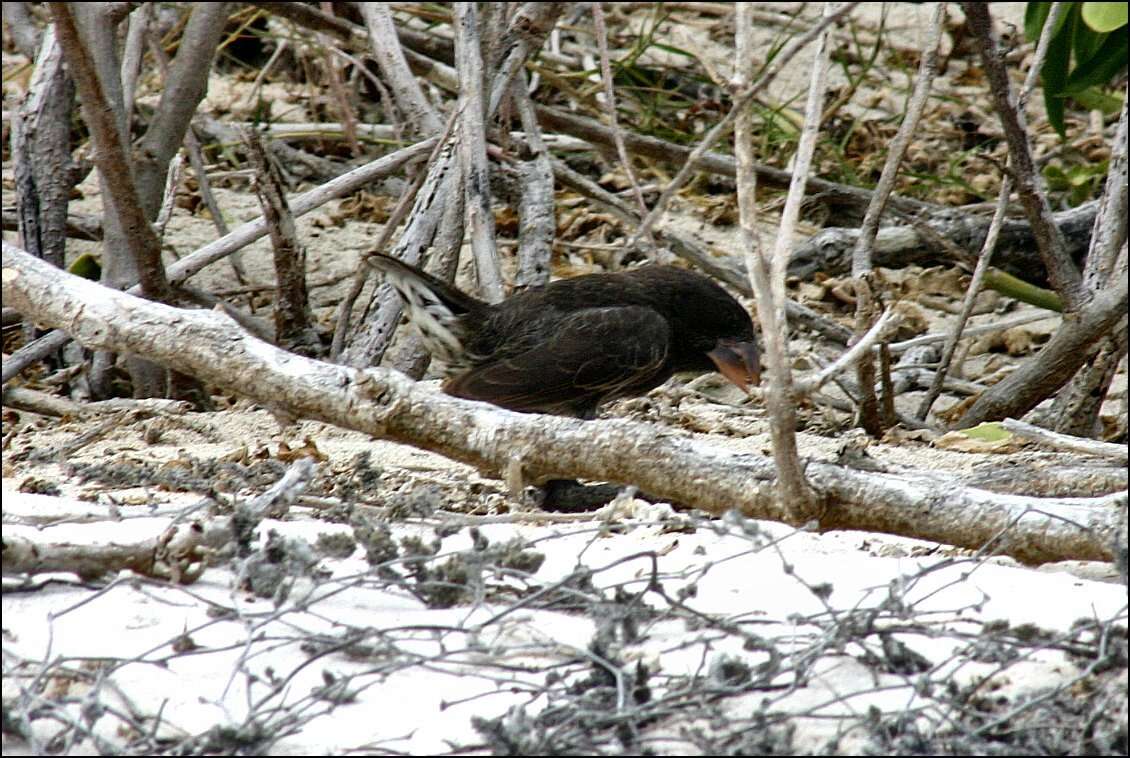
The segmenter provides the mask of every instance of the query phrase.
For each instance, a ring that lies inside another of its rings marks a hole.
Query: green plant
[[[1068,204],[1073,207],[1077,206],[1095,196],[1100,190],[1109,168],[1109,160],[1096,163],[1083,163],[1064,167],[1052,162],[1044,168],[1043,173],[1050,189],[1066,193]]]
[[[1121,106],[1121,99],[1102,93],[1102,87],[1110,83],[1127,68],[1127,36],[1124,28],[1127,24],[1127,7],[1125,3],[1069,3],[1059,18],[1048,48],[1046,58],[1041,71],[1048,120],[1061,136],[1066,137],[1065,120],[1066,100],[1071,98],[1090,108],[1117,111]],[[1029,2],[1026,9],[1025,34],[1030,42],[1038,39],[1050,14],[1052,2]]]

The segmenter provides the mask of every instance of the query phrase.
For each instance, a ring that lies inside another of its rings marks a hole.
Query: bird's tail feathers
[[[484,306],[481,302],[418,268],[391,257],[378,253],[369,253],[365,258],[366,263],[384,274],[386,281],[396,289],[405,303],[410,321],[419,333],[427,348],[435,357],[449,364],[458,364],[464,357],[462,317]]]

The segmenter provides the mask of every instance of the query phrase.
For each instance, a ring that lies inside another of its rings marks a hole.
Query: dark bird
[[[393,285],[405,302],[407,315],[432,356],[447,365],[444,392],[459,397],[484,401],[516,411],[537,412],[592,418],[600,404],[614,398],[642,394],[666,381],[676,372],[705,372],[716,370],[744,391],[759,382],[759,363],[752,322],[744,308],[718,284],[699,274],[671,266],[651,265],[623,272],[582,275],[523,290],[495,305],[483,302],[417,268],[375,252],[365,259]]]

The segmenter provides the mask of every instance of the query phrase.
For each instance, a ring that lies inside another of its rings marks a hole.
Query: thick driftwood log
[[[754,518],[786,520],[772,493],[776,474],[771,459],[645,424],[616,420],[590,421],[508,412],[485,404],[456,399],[394,371],[327,364],[285,352],[246,334],[226,316],[212,311],[187,311],[136,298],[62,272],[5,243],[2,276],[4,301],[40,322],[63,328],[89,347],[131,352],[247,396],[280,413],[322,421],[438,452],[494,473],[518,467],[538,478],[579,478],[635,484],[649,493],[719,514],[735,506]],[[828,463],[808,462],[804,473],[825,506],[819,528],[879,531],[1005,553],[1032,564],[1066,559],[1111,560],[1111,542],[1126,502],[1125,492],[1100,498],[1042,498],[996,494],[963,486],[939,475],[864,472]]]

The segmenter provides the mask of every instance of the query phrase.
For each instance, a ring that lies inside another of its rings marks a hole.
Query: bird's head
[[[707,354],[722,375],[745,393],[760,383],[760,364],[758,348],[754,339],[744,340],[721,338]]]

